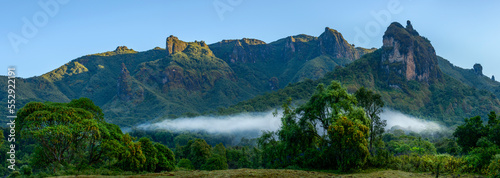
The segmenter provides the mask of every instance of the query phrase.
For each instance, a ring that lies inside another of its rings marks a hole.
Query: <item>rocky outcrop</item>
[[[496,81],[494,75],[492,75],[491,79],[494,81]]]
[[[117,95],[119,99],[125,102],[129,102],[130,101],[135,104],[140,103],[144,100],[144,92],[143,88],[134,83],[133,78],[131,77],[129,72],[124,63],[122,63],[122,67],[121,70],[120,75],[117,82]]]
[[[168,54],[170,55],[174,53],[183,51],[187,46],[189,44],[185,42],[180,40],[176,37],[172,35],[170,35],[166,40],[166,49]]]
[[[478,75],[482,76],[483,74],[482,69],[483,71],[483,66],[482,68],[481,64],[476,63],[473,67],[473,70],[476,75]]]
[[[244,38],[239,40],[224,40],[220,42],[210,45],[210,49],[213,50],[217,57],[219,57],[229,63],[234,63],[238,62],[243,63],[255,63],[258,61],[265,61],[271,51],[268,45],[263,41],[255,39]]]
[[[352,60],[354,60],[358,57],[359,59],[359,55],[355,54],[357,53],[353,45],[349,44],[343,37],[341,33],[340,33],[336,30],[326,27],[324,32],[318,37],[320,50],[321,54],[327,54],[332,56],[335,58],[344,58]]]
[[[419,35],[417,31],[413,29],[411,22],[407,21],[407,27],[405,28],[400,24],[396,22],[392,23],[387,29],[383,37],[383,50],[381,66],[387,73],[389,85],[396,85],[404,80],[416,80],[422,82],[429,82],[441,78],[442,74],[438,66],[437,57],[434,49],[429,40]]]

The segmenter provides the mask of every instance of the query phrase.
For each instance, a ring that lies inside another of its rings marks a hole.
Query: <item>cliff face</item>
[[[403,81],[399,80],[414,80],[427,83],[434,80],[440,79],[442,74],[438,66],[437,56],[433,47],[425,37],[420,36],[416,30],[414,30],[409,20],[407,23],[407,27],[405,28],[400,24],[396,22],[391,24],[387,29],[383,37],[383,50],[381,67],[387,71],[389,84],[396,84]]]

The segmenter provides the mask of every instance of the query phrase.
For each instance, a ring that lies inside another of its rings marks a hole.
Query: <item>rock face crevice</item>
[[[432,81],[440,79],[442,75],[438,66],[437,57],[434,49],[429,40],[419,35],[417,31],[413,29],[410,21],[407,22],[407,27],[405,28],[400,24],[396,22],[392,23],[387,29],[383,37],[383,52],[381,62],[382,67],[387,73],[389,85],[397,84],[403,81],[400,80],[405,80],[407,81],[414,80],[428,83]]]

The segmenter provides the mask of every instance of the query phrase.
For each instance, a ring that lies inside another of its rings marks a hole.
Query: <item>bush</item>
[[[227,161],[224,157],[217,154],[214,154],[214,155],[207,160],[207,161],[202,167],[203,170],[223,170],[228,169],[228,166]]]
[[[484,174],[493,177],[500,177],[500,154],[496,154],[498,155],[495,155],[491,161],[491,162],[488,167],[483,173]]]
[[[22,171],[20,171],[22,175],[30,176],[32,173],[32,169],[31,167],[27,165],[24,165],[20,167],[20,170]]]
[[[14,177],[12,178],[16,177],[19,177],[21,175],[19,171],[14,171],[8,176],[10,177]]]
[[[177,165],[180,168],[191,169],[189,170],[194,169],[194,167],[192,163],[189,159],[187,159],[183,158],[185,159],[180,159]]]

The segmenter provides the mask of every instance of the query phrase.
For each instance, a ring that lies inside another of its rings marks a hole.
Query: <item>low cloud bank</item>
[[[282,111],[278,111],[278,116],[274,117],[271,111],[267,112],[248,113],[225,116],[201,116],[190,118],[185,118],[169,119],[156,123],[139,125],[138,128],[148,130],[166,129],[173,131],[204,131],[210,133],[252,133],[253,137],[258,137],[263,130],[268,131],[277,131],[281,126]],[[441,131],[445,129],[444,127],[437,123],[432,121],[428,121],[404,114],[400,112],[386,108],[384,110],[380,115],[381,119],[387,120],[387,125],[384,129],[389,130],[395,126],[407,131],[411,131],[419,133],[423,131]]]
[[[278,117],[274,117],[271,111],[270,112],[250,113],[240,114],[228,116],[201,116],[190,118],[186,118],[168,119],[157,123],[140,125],[139,128],[150,130],[159,129],[166,129],[174,131],[205,131],[209,133],[224,133],[247,132],[261,132],[262,130],[275,131],[279,129],[281,125],[281,118],[283,112],[279,111]]]
[[[387,125],[385,129],[388,130],[395,126],[400,126],[403,130],[416,132],[419,133],[423,131],[441,131],[445,128],[444,127],[437,123],[432,121],[428,121],[404,114],[400,112],[385,108],[384,109],[384,113],[383,111],[380,115],[381,119],[386,120],[387,120]]]

